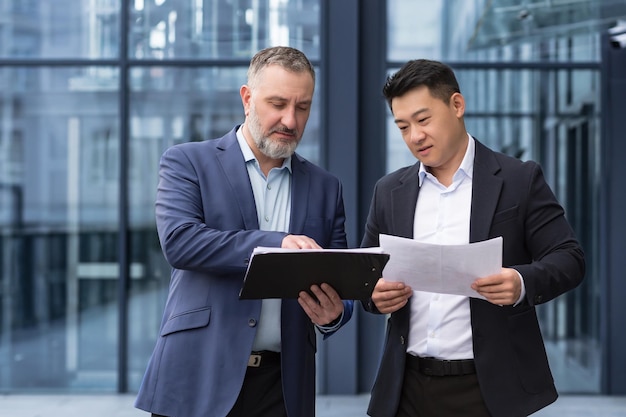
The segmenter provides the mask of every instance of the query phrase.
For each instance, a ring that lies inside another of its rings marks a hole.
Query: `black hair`
[[[451,97],[454,93],[460,93],[460,89],[455,74],[449,66],[437,61],[422,59],[407,61],[397,72],[388,77],[383,88],[383,94],[390,108],[392,99],[403,95],[409,91],[422,86],[426,86],[433,97],[440,99],[448,104]]]

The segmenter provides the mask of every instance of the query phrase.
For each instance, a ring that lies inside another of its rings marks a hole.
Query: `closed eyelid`
[[[409,120],[415,120],[419,121],[424,119],[430,116],[429,114],[424,114],[428,111],[424,107],[423,109],[419,109],[411,114],[410,116],[409,114]],[[410,121],[408,121],[403,118],[397,118],[393,120],[397,125],[402,124],[410,124]]]

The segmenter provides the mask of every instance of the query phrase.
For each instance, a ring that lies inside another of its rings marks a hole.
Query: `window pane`
[[[269,46],[278,45],[291,46],[300,49],[312,60],[318,59],[320,54],[319,23],[320,0],[237,0],[233,1],[219,0],[179,0],[159,1],[133,0],[129,2],[131,18],[131,30],[129,36],[129,55],[134,58],[143,59],[207,58],[216,59],[249,58],[258,50]]]
[[[21,0],[17,1],[0,1],[0,11],[2,15],[0,22],[0,58],[87,58],[92,59],[117,57],[119,49],[119,22],[120,0],[50,0],[46,1],[30,0]]]
[[[0,69],[0,277],[2,290],[0,297],[0,390],[23,391],[45,389],[68,391],[96,388],[102,391],[117,389],[117,288],[118,266],[117,259],[119,163],[117,70],[112,68],[7,68]]]
[[[598,35],[626,18],[626,2],[618,2],[611,0],[592,0],[553,2],[524,2],[508,0],[388,0],[387,6],[388,20],[388,60],[401,61],[418,58],[424,58],[448,61],[499,61],[503,62],[520,61],[599,61]]]

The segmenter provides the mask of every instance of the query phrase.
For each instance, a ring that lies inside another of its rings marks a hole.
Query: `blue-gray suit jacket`
[[[261,300],[239,300],[238,296],[251,252],[256,246],[279,247],[286,233],[259,231],[255,202],[244,159],[236,138],[237,126],[222,138],[209,141],[186,143],[171,147],[162,155],[156,203],[156,221],[162,250],[172,269],[170,287],[159,336],[136,400],[136,407],[157,414],[174,417],[223,417],[229,412],[235,402],[242,385],[261,310]],[[345,217],[341,184],[337,178],[295,154],[292,158],[292,200],[290,233],[308,235],[325,248],[345,248],[347,244],[344,226]],[[287,412],[290,417],[315,417],[315,363],[316,341],[315,327],[295,299],[282,301],[281,339],[283,388]],[[351,317],[352,301],[344,301],[343,324]]]
[[[556,400],[557,395],[548,363],[534,305],[546,302],[577,286],[583,279],[585,267],[583,252],[564,216],[564,211],[545,181],[540,167],[532,161],[525,162],[494,152],[476,141],[470,221],[470,242],[481,241],[499,236],[503,236],[503,265],[519,271],[525,280],[526,298],[520,305],[499,307],[479,298],[470,298],[470,306],[474,356],[480,388],[491,415],[495,417],[517,417],[526,416]],[[412,238],[415,209],[419,192],[418,163],[383,177],[376,185],[368,218],[362,246],[378,246],[380,233]],[[395,417],[400,399],[409,329],[410,303],[390,316],[383,356],[372,392],[368,414],[375,417]],[[377,313],[375,305],[369,300],[363,302],[365,309]]]

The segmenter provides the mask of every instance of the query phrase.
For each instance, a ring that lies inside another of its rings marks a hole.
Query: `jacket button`
[[[405,340],[404,336],[400,336],[400,341],[401,345],[404,345],[405,344]]]
[[[248,323],[249,327],[255,327],[257,323],[258,322],[254,319],[253,318],[249,319]]]
[[[542,302],[543,298],[541,295],[537,295],[536,297],[535,295],[535,303],[538,304]]]

